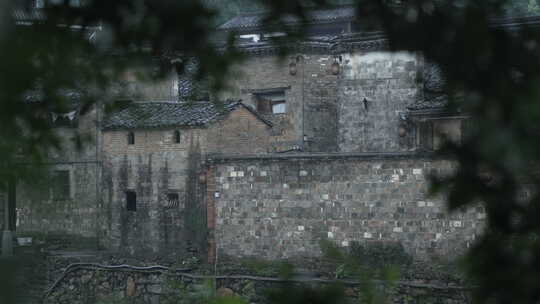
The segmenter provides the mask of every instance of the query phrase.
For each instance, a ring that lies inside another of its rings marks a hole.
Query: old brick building
[[[99,108],[77,118],[78,125],[59,129],[67,137],[75,130],[95,130],[93,143],[80,153],[68,148],[65,155],[51,155],[50,169],[55,183],[43,186],[44,191],[26,191],[29,185],[19,185],[17,203],[19,236],[36,232],[87,238],[98,247],[128,254],[177,255],[193,249],[213,260],[218,255],[249,256],[276,258],[320,255],[320,240],[329,240],[346,248],[354,242],[393,242],[402,244],[408,252],[419,258],[451,257],[467,248],[482,229],[484,217],[482,207],[448,215],[443,198],[427,196],[429,174],[451,172],[455,165],[447,160],[433,158],[430,152],[439,148],[444,137],[458,142],[466,130],[466,115],[446,108],[447,99],[439,70],[418,54],[389,51],[384,33],[363,31],[351,7],[340,7],[310,13],[309,18],[311,32],[308,38],[289,47],[289,57],[279,62],[277,49],[269,40],[283,33],[268,33],[260,25],[260,15],[241,15],[224,24],[219,30],[237,33],[239,49],[249,58],[232,70],[230,89],[213,98],[222,101],[222,107],[208,101],[186,100],[189,81],[172,76],[158,84],[138,83],[129,75],[125,76],[131,102],[112,114],[103,116]]]

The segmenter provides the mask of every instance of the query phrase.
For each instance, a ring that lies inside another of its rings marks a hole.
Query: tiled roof
[[[444,109],[448,107],[448,96],[445,94],[428,99],[425,99],[408,106],[407,109],[412,111],[427,110],[435,110]]]
[[[445,80],[441,68],[435,64],[427,62],[424,66],[423,73],[423,98],[415,103],[407,107],[410,111],[429,110],[437,110],[446,108],[448,105],[448,96],[445,91]]]
[[[348,21],[355,19],[355,9],[351,6],[343,6],[334,8],[314,10],[307,12],[307,23],[319,23],[344,20]],[[236,16],[220,26],[220,29],[227,30],[235,30],[261,27],[265,14],[251,14],[249,15],[244,15]],[[285,19],[284,21],[289,24],[295,24],[299,22],[299,19],[291,16]]]
[[[239,107],[243,107],[251,112],[261,120],[270,126],[273,124],[260,116],[251,107],[247,106],[240,102],[226,102],[221,107],[212,102],[204,101],[198,101],[190,103],[170,102],[136,102],[132,103],[127,107],[111,114],[106,117],[103,124],[103,129],[107,130],[122,129],[146,129],[172,127],[199,127],[218,120]]]

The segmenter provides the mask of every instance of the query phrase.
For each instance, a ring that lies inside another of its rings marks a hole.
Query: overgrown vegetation
[[[510,30],[493,27],[492,18],[538,13],[538,1],[472,0],[451,1],[417,0],[406,1],[354,0],[360,19],[386,31],[392,51],[420,52],[427,60],[440,65],[447,79],[446,89],[450,93],[451,107],[463,109],[473,118],[476,128],[458,145],[448,145],[443,152],[452,156],[460,167],[452,176],[434,180],[434,190],[447,192],[451,210],[481,202],[487,210],[488,226],[468,255],[469,272],[475,279],[478,286],[476,300],[480,303],[535,303],[539,301],[540,261],[540,202],[538,165],[540,161],[540,143],[536,140],[540,110],[538,82],[540,78],[540,35],[536,26],[519,25]],[[93,0],[85,8],[69,8],[67,0],[48,9],[46,20],[33,26],[17,26],[11,15],[15,1],[0,1],[0,72],[0,138],[0,185],[5,187],[5,181],[15,178],[27,178],[35,172],[31,166],[21,166],[20,155],[23,150],[26,163],[42,163],[49,149],[60,149],[60,142],[45,118],[51,109],[65,109],[68,100],[62,94],[62,90],[83,88],[90,84],[97,89],[89,93],[82,109],[88,110],[117,76],[127,68],[148,67],[150,62],[163,62],[161,75],[174,68],[182,72],[183,66],[170,66],[171,60],[182,56],[195,57],[201,64],[197,74],[199,78],[212,77],[212,89],[217,90],[225,87],[228,68],[243,58],[234,50],[232,37],[226,49],[219,48],[212,42],[216,11],[205,6],[200,1],[146,0]],[[303,17],[306,7],[324,6],[328,1],[275,0],[261,2],[268,15],[267,22],[280,27],[293,38],[301,37],[302,31],[293,32],[280,21],[284,15],[292,14]],[[108,34],[105,40],[93,44],[88,40],[86,31],[71,31],[57,25],[102,26]],[[329,290],[329,299],[325,294],[297,293],[299,302],[306,298],[322,303],[338,295]],[[27,92],[41,88],[44,102],[36,104],[26,103]],[[12,302],[4,288],[9,285],[1,284],[0,296],[4,303]],[[523,184],[529,185],[531,194],[524,198],[518,197]],[[73,140],[82,145],[84,137],[79,136]],[[161,55],[148,60],[150,53]]]

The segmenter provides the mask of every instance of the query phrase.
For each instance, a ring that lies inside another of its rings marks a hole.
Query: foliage
[[[240,259],[240,267],[244,268],[251,274],[262,276],[270,277],[274,276],[278,276],[282,278],[291,278],[294,274],[294,269],[293,265],[286,261],[272,261],[251,257],[250,258]]]
[[[537,129],[534,124],[540,117],[538,81],[540,74],[539,30],[526,24],[511,29],[492,26],[492,18],[505,16],[505,8],[509,1],[480,1],[438,2],[417,0],[407,2],[400,6],[394,6],[382,1],[365,1],[359,7],[359,13],[377,16],[389,36],[392,50],[420,51],[427,60],[440,65],[447,79],[447,91],[451,93],[451,108],[459,108],[470,115],[475,126],[460,144],[450,144],[442,151],[457,161],[459,168],[453,175],[444,177],[433,177],[433,190],[447,194],[450,209],[454,210],[482,202],[488,215],[487,228],[468,255],[470,274],[477,280],[476,300],[481,303],[532,303],[540,300],[540,293],[531,286],[540,280],[537,258],[540,254],[540,242],[536,236],[540,230],[539,194],[537,190],[540,183],[537,168],[540,146],[535,139]],[[522,195],[525,187],[527,195]]]
[[[506,4],[505,9],[508,15],[515,16],[521,16],[536,15],[540,14],[540,8],[538,0],[513,0],[515,1],[510,1]]]
[[[398,242],[370,242],[366,243],[352,242],[351,244],[350,255],[359,261],[359,263],[376,267],[386,267],[397,266],[406,267],[412,263],[412,257],[406,253],[402,244]]]
[[[214,280],[206,280],[200,285],[191,285],[191,287],[179,280],[175,279],[169,279],[166,283],[168,288],[173,294],[162,300],[162,303],[167,304],[220,304],[246,304],[240,297],[223,296],[216,295],[216,289]]]
[[[130,299],[128,299],[122,296],[117,294],[118,295],[112,295],[99,300],[94,304],[126,304],[130,303]]]
[[[14,279],[17,275],[20,270],[19,266],[18,261],[14,260],[4,259],[0,258],[0,272],[1,270],[0,279],[0,303],[15,303],[16,297],[16,283]]]
[[[288,304],[286,303],[297,304],[307,303],[314,304],[333,304],[346,303],[346,299],[344,295],[343,287],[340,285],[331,285],[323,288],[301,287],[289,285],[286,288],[271,291],[268,296],[268,300],[270,304]]]
[[[477,0],[445,1],[419,0],[401,1],[359,0],[355,2],[361,20],[384,29],[388,36],[391,49],[419,52],[429,61],[439,64],[445,74],[452,107],[462,109],[470,114],[476,126],[460,145],[448,145],[442,153],[449,153],[460,165],[453,176],[434,177],[434,190],[446,192],[451,210],[483,202],[488,216],[487,230],[469,253],[470,271],[478,282],[477,297],[478,302],[503,303],[534,303],[540,301],[537,284],[540,280],[540,220],[539,166],[540,145],[536,139],[540,112],[538,81],[540,77],[540,36],[536,27],[522,26],[508,30],[492,26],[492,18],[516,14],[538,13],[538,1]],[[21,166],[21,151],[24,151],[24,163],[42,163],[50,149],[61,149],[60,140],[46,119],[52,109],[65,111],[69,102],[61,91],[91,86],[97,89],[88,93],[82,108],[87,110],[102,96],[113,80],[127,68],[155,66],[156,62],[160,63],[159,77],[174,69],[183,72],[182,64],[171,64],[171,60],[193,57],[200,62],[197,78],[211,77],[213,90],[224,88],[228,69],[243,57],[232,47],[234,40],[231,36],[227,48],[217,47],[213,41],[216,10],[197,1],[155,0],[92,0],[83,8],[69,8],[67,3],[51,6],[44,21],[34,25],[16,26],[11,14],[15,1],[0,1],[0,56],[0,103],[0,180],[5,181],[17,177],[29,177],[36,172],[31,166]],[[261,2],[267,13],[265,25],[282,28],[292,39],[301,37],[303,31],[286,26],[280,17],[290,13],[305,18],[305,6],[322,6],[326,1],[275,0]],[[87,31],[70,31],[69,25],[100,27],[108,34],[94,44],[87,39]],[[290,298],[298,299],[304,296],[320,303],[330,300],[314,291],[294,294]],[[27,103],[27,92],[38,89],[43,96],[43,103]],[[78,145],[84,142],[84,136],[76,136],[74,142]],[[527,185],[527,196],[521,196],[523,185]],[[149,59],[149,54],[159,54]]]

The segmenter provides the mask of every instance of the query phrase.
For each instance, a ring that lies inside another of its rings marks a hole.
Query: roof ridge
[[[168,101],[162,100],[164,101],[158,100],[154,101],[150,100],[146,100],[144,101],[133,101],[132,104],[180,104],[178,105],[185,104],[205,103],[211,103],[211,101],[207,101],[205,100],[189,102],[173,101]]]
[[[309,8],[311,7],[306,7],[306,11],[304,12],[308,13],[314,11],[318,11],[335,9],[344,8],[355,8],[355,5],[351,4],[338,4],[336,5],[331,5],[327,7],[315,7]],[[241,17],[258,16],[266,14],[268,12],[265,10],[260,10],[256,12],[241,12],[232,18]],[[229,19],[230,20],[233,18]]]

